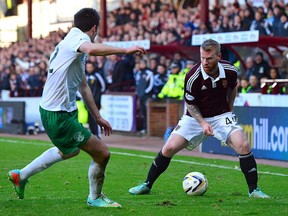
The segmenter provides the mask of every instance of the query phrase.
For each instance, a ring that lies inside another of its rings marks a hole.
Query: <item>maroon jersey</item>
[[[204,71],[200,63],[196,64],[187,74],[185,78],[184,89],[184,97],[187,104],[194,105],[198,106],[201,113],[203,117],[211,117],[225,113],[231,111],[228,103],[227,96],[228,88],[233,89],[237,86],[237,75],[238,71],[233,65],[226,61],[221,60],[218,64],[219,72],[219,76],[215,79],[207,75]],[[187,109],[187,115],[191,116]]]

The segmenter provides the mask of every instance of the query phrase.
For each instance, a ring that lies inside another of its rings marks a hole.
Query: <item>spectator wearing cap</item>
[[[168,80],[164,86],[161,91],[158,95],[158,98],[163,99],[167,98],[176,99],[182,100],[183,98],[184,91],[183,84],[183,77],[180,73],[181,69],[181,67],[178,62],[173,62],[171,65],[171,71]]]

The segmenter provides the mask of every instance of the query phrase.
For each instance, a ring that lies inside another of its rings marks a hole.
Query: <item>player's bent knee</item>
[[[103,154],[103,158],[107,160],[109,160],[110,156],[110,151],[108,149],[104,151]]]
[[[251,148],[249,144],[250,143],[244,143],[240,145],[239,148],[239,152],[237,153],[243,154],[247,154],[251,152]]]
[[[161,151],[163,156],[168,157],[173,157],[176,152],[175,153],[175,148],[172,146],[164,146]]]

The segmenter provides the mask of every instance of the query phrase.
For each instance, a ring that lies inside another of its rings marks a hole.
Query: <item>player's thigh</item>
[[[171,157],[181,150],[185,148],[186,147],[188,143],[186,139],[184,137],[174,133],[172,133],[169,138],[165,144],[162,149],[162,154],[167,157]]]
[[[236,130],[232,132],[228,138],[227,143],[230,147],[234,149],[238,154],[246,154],[250,153],[251,149],[250,145],[245,134],[243,130]]]
[[[86,143],[81,146],[80,145],[80,149],[88,153],[94,160],[96,162],[100,163],[109,159],[110,153],[108,148],[103,142],[103,141],[98,138],[94,135],[90,135],[92,136],[88,139]]]

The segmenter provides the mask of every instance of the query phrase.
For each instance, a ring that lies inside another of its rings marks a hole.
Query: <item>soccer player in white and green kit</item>
[[[104,56],[114,54],[146,54],[146,50],[142,47],[136,46],[129,48],[119,48],[94,42],[98,30],[100,17],[97,11],[91,8],[83,8],[74,15],[74,26],[60,43],[56,46],[54,52],[50,55],[48,75],[39,108],[43,125],[48,135],[55,147],[50,148],[35,159],[24,168],[12,170],[8,173],[9,179],[13,184],[19,199],[23,199],[25,186],[28,178],[60,161],[79,155],[80,149],[88,153],[92,158],[88,173],[89,183],[89,195],[87,201],[88,206],[103,207],[121,207],[121,205],[110,199],[102,193],[102,187],[104,180],[105,169],[110,157],[110,153],[107,146],[99,139],[88,131],[82,124],[77,121],[76,92],[79,90],[87,108],[96,121],[105,135],[109,135],[113,132],[109,122],[102,118],[95,104],[89,87],[86,81],[84,68],[87,54]]]

